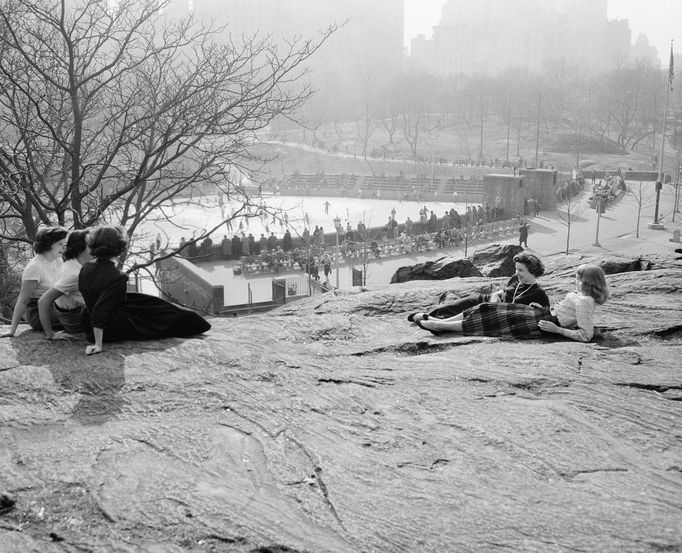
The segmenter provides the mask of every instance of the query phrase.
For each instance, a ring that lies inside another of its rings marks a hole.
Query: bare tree
[[[358,80],[357,95],[355,102],[356,110],[356,132],[362,146],[363,159],[367,159],[368,151],[368,144],[378,125],[380,99],[379,95],[382,89],[382,82],[385,80],[382,76],[383,72],[379,66],[365,59],[358,61],[357,67],[359,76]]]
[[[545,112],[548,106],[548,100],[550,93],[544,80],[537,76],[533,81],[530,91],[530,101],[532,105],[533,113],[535,124],[535,149],[534,164],[536,168],[539,167],[539,153],[541,130],[541,123],[545,118]]]
[[[410,149],[412,157],[416,160],[420,135],[428,115],[435,87],[435,80],[426,74],[416,72],[404,74],[399,91],[399,101],[403,135]]]
[[[388,135],[389,141],[389,145],[393,145],[395,141],[394,137],[395,133],[398,128],[398,122],[400,111],[399,103],[396,91],[399,84],[396,79],[392,79],[384,83],[381,96],[381,104],[379,108],[381,118],[381,122]]]
[[[569,255],[570,247],[571,229],[573,224],[581,219],[582,215],[585,210],[585,205],[576,202],[576,197],[571,196],[570,191],[567,200],[559,208],[557,212],[560,222],[567,228],[566,245],[566,255]]]
[[[12,310],[19,292],[21,284],[21,272],[10,259],[5,244],[0,239],[0,322],[7,325],[11,320]]]
[[[513,116],[514,97],[516,92],[515,79],[513,72],[507,72],[500,77],[499,86],[494,88],[495,96],[495,105],[499,119],[506,128],[506,149],[505,160],[509,162],[511,127]]]
[[[366,223],[364,212],[363,214],[363,230],[358,229],[358,233],[360,246],[360,265],[362,268],[362,282],[363,286],[367,285],[369,262],[376,257],[372,249],[372,242],[374,241],[374,237],[368,227],[371,223],[371,217]],[[356,268],[353,265],[352,269]]]
[[[652,117],[651,112],[660,108],[651,107],[651,102],[655,100],[657,94],[656,89],[659,81],[660,71],[655,70],[648,64],[641,61],[631,65],[622,66],[607,74],[600,88],[601,94],[601,105],[604,113],[608,115],[610,121],[614,123],[617,135],[617,143],[624,148],[631,147],[642,139],[642,134],[646,135],[648,126]]]
[[[545,119],[555,133],[563,124],[566,116],[569,115],[574,98],[580,87],[580,81],[581,69],[578,64],[573,64],[563,59],[546,64],[545,78],[543,82],[545,101],[547,108],[545,112]]]
[[[628,195],[637,206],[636,238],[639,238],[639,231],[642,207],[650,206],[656,194],[650,190],[648,191],[644,189],[642,179],[640,181],[636,187],[631,184],[628,185],[626,190]]]
[[[312,93],[299,79],[306,61],[334,29],[328,29],[317,42],[297,39],[279,46],[257,35],[234,43],[224,30],[201,26],[192,19],[166,20],[160,14],[158,0],[121,0],[115,4],[94,0],[85,0],[77,4],[63,0],[6,0],[0,4],[0,168],[0,238],[31,242],[40,223],[53,223],[80,228],[110,221],[123,225],[132,236],[150,219],[164,218],[164,206],[177,197],[192,198],[206,190],[217,190],[242,203],[242,208],[252,202],[242,185],[229,178],[247,162],[257,162],[249,147],[259,140],[259,133],[278,116],[291,116]],[[200,240],[214,229],[204,229],[194,240]]]
[[[488,102],[488,91],[492,89],[491,82],[487,79],[482,79],[476,82],[477,93],[478,91],[477,98],[479,121],[480,141],[479,139],[478,159],[481,160],[484,158],[484,139],[485,117],[487,114],[488,108],[487,104]]]

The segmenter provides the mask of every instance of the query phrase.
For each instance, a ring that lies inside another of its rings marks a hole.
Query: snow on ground
[[[479,205],[472,204],[445,202],[427,202],[330,197],[304,197],[272,196],[263,198],[264,207],[271,211],[281,210],[288,215],[288,223],[292,236],[301,235],[304,229],[306,213],[310,222],[309,230],[313,230],[317,226],[322,226],[327,234],[334,231],[333,219],[338,216],[344,228],[349,221],[354,230],[361,220],[368,227],[380,227],[386,224],[393,208],[398,222],[402,225],[409,215],[415,223],[419,221],[419,211],[424,205],[429,211],[434,210],[439,218],[453,207],[461,213],[466,210],[466,205]],[[146,238],[161,233],[171,245],[178,244],[182,237],[189,238],[193,232],[214,227],[242,205],[227,203],[221,207],[217,196],[203,197],[200,204],[184,204],[165,210],[163,219],[148,224],[142,236]],[[221,229],[212,236],[214,242],[220,241],[225,233],[230,237],[240,232],[239,223],[247,235],[251,232],[257,240],[267,230],[274,231],[277,237],[281,239],[285,231],[285,226],[270,216],[263,221],[257,217],[237,217],[230,228]]]

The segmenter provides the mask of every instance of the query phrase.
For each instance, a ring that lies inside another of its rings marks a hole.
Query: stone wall
[[[219,314],[224,306],[224,287],[220,285],[215,285],[208,280],[208,273],[185,259],[178,256],[157,261],[156,265],[159,272],[158,282],[163,294],[173,301],[203,313],[212,314]]]

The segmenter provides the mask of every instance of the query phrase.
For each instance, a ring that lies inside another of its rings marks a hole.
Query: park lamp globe
[[[333,218],[333,223],[337,233],[339,233],[341,229],[341,219],[337,216]]]

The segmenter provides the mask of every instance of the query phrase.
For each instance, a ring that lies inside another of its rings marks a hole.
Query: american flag
[[[669,86],[671,91],[673,90],[674,68],[674,60],[672,44],[671,45],[670,57],[669,66]]]

